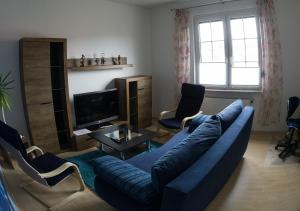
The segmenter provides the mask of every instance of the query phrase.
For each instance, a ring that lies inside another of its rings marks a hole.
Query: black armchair
[[[69,162],[50,153],[45,153],[39,148],[35,146],[32,146],[26,149],[22,141],[19,133],[15,129],[0,121],[0,146],[3,148],[6,155],[15,159],[22,170],[35,181],[45,186],[50,188],[54,186],[73,174],[78,180],[80,185],[79,191],[83,191],[85,187],[81,176],[78,167],[74,164]],[[32,196],[50,209],[55,209],[63,205],[75,197],[74,193],[59,203],[51,207],[39,199],[39,197],[32,193],[26,187],[32,183],[21,185],[22,188]],[[38,156],[30,157],[33,153],[39,154]]]
[[[284,140],[279,141],[278,143],[275,147],[276,150],[281,150],[279,157],[284,160],[287,156],[292,155],[298,155],[296,152],[298,145],[299,140],[294,140],[293,138],[295,131],[299,131],[300,127],[300,117],[293,118],[293,115],[298,107],[300,103],[300,99],[298,97],[294,96],[288,99],[287,110],[287,115],[286,122],[288,127],[288,131],[284,139]]]
[[[159,129],[162,128],[170,131],[173,132],[177,130],[182,129],[187,125],[188,121],[192,119],[199,114],[203,112],[200,110],[204,97],[205,91],[205,87],[201,85],[191,84],[185,83],[182,85],[181,92],[181,98],[177,108],[169,111],[165,111],[161,112],[159,118],[157,128],[157,133],[159,133]],[[170,114],[175,112],[175,116],[170,118],[165,118],[166,115]]]

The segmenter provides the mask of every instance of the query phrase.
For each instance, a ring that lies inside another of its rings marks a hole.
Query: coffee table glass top
[[[127,125],[123,125],[123,126],[116,128],[117,129],[111,132],[105,133],[104,136],[105,136],[111,139],[111,140],[116,142],[119,143],[126,141],[130,141],[136,137],[143,136],[143,134],[141,132],[135,131],[129,128],[128,127]]]
[[[101,143],[110,147],[120,152],[125,151],[140,144],[147,142],[150,142],[153,137],[156,136],[154,132],[142,129],[135,129],[129,128],[131,127],[126,124],[121,124],[123,125],[115,125],[100,129],[89,134],[89,136],[95,139]]]

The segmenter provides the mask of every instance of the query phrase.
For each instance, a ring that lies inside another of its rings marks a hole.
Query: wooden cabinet
[[[69,101],[68,86],[66,63],[66,39],[46,38],[24,38],[20,40],[20,70],[23,94],[24,109],[29,133],[32,144],[41,147],[44,151],[48,151],[54,153],[58,153],[62,148],[66,148],[71,145],[72,125]]]
[[[116,88],[119,90],[120,110],[120,119],[127,121],[133,126],[140,128],[144,128],[150,126],[152,123],[152,81],[151,76],[145,76],[141,75],[139,76],[128,77],[122,78],[116,78],[115,81]]]

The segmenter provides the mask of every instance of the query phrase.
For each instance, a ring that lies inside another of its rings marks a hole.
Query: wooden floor
[[[256,133],[252,135],[246,154],[236,170],[230,179],[221,191],[208,207],[206,211],[216,211],[220,210],[229,211],[270,211],[300,211],[300,164],[297,163],[268,166],[264,165],[267,153],[271,145],[271,141],[279,138],[278,134],[270,133]],[[20,169],[14,170],[4,169],[4,174],[7,181],[8,189],[20,209],[26,211],[46,210],[46,207],[37,201],[20,188],[20,184],[32,181]],[[84,192],[80,193],[74,199],[59,210],[69,211],[86,210],[90,211],[95,210],[108,211],[114,209],[107,204],[87,188]],[[70,178],[60,184],[53,190],[44,189],[40,185],[34,184],[30,186],[40,197],[44,198],[50,204],[54,204],[76,190],[79,186],[74,178]],[[157,140],[162,143],[167,136]],[[68,153],[68,155],[73,155],[78,153]]]

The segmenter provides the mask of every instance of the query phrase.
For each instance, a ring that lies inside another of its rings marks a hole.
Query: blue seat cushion
[[[203,123],[206,119],[211,117],[211,115],[200,114],[198,115],[194,118],[192,120],[189,126],[188,131],[190,133],[194,131],[199,125]]]
[[[30,161],[31,165],[40,173],[46,173],[52,171],[56,169],[62,165],[67,162],[67,161],[54,155],[50,153],[46,153],[42,155],[41,155]],[[73,173],[73,168],[68,168],[63,172],[56,176],[49,178],[46,179],[48,184],[51,186],[53,186],[55,185],[66,177]]]
[[[159,120],[159,123],[165,127],[167,128],[174,129],[180,129],[181,125],[181,120],[179,120],[175,118],[166,118],[168,119],[163,119]]]
[[[288,127],[293,128],[300,129],[300,119],[288,119],[287,123]]]
[[[118,159],[109,155],[98,158],[93,161],[94,171],[96,175],[109,184],[118,189],[125,194],[138,201],[145,204],[150,204],[155,198],[158,194],[154,187],[153,187],[150,174],[124,161]]]
[[[164,186],[174,179],[179,175],[186,169],[212,146],[221,135],[221,127],[219,119],[215,116],[210,117],[197,128],[185,139],[177,145],[171,149],[154,163],[151,170],[152,182],[158,192],[162,193]]]
[[[243,103],[242,100],[239,99],[235,101],[220,112],[217,115],[219,118],[221,122],[222,129],[222,133],[224,133],[227,129],[234,121],[239,115],[242,111],[243,107]]]

